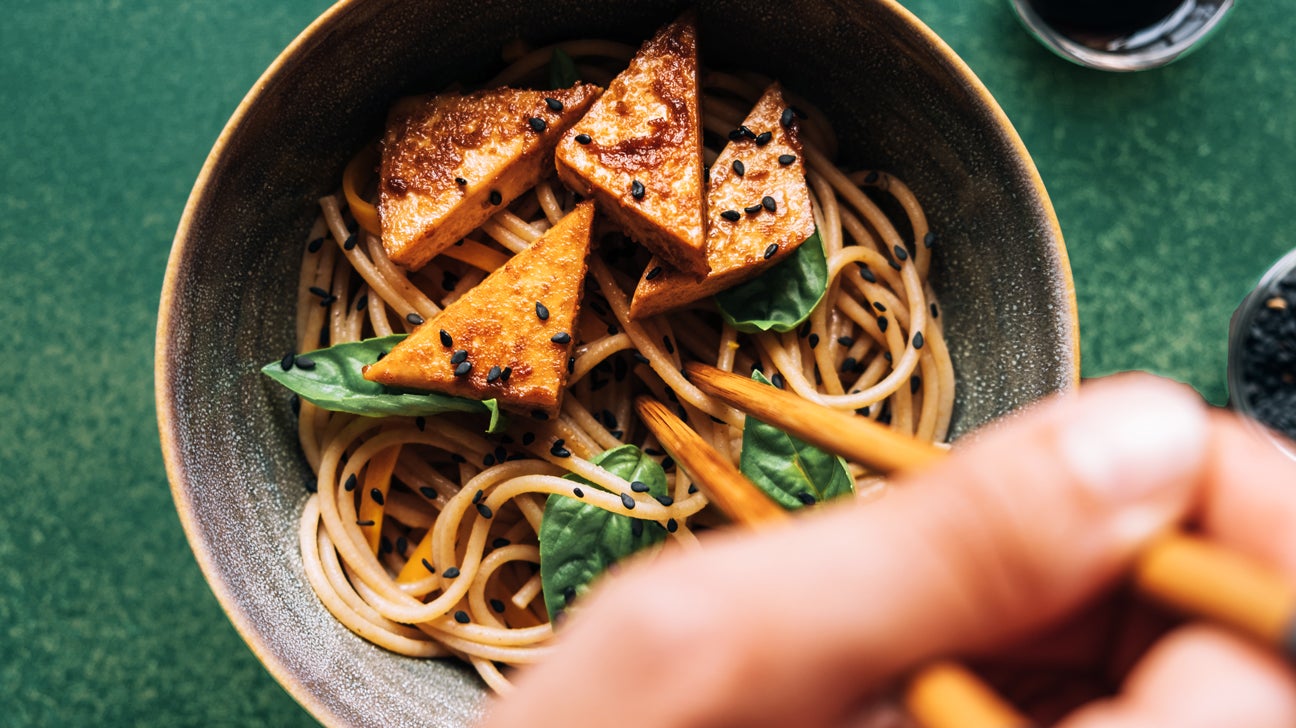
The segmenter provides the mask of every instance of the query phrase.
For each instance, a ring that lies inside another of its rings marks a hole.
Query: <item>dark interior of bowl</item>
[[[317,210],[315,199],[336,189],[344,161],[380,128],[389,103],[406,92],[434,90],[455,80],[480,81],[499,69],[499,48],[519,36],[535,44],[582,37],[614,37],[636,45],[685,6],[675,2],[447,2],[394,0],[344,3],[304,35],[235,117],[189,206],[173,254],[159,325],[158,400],[163,443],[178,507],[199,562],[231,618],[272,673],[324,723],[336,725],[467,725],[479,712],[484,690],[471,672],[452,661],[420,661],[397,657],[354,636],[335,622],[313,596],[298,565],[297,522],[310,474],[297,446],[287,393],[258,373],[259,366],[291,349],[292,294],[303,238]],[[938,238],[934,278],[958,376],[955,432],[967,431],[1031,400],[1076,382],[1075,302],[1061,241],[1030,161],[964,69],[893,4],[851,1],[705,0],[699,4],[704,62],[715,68],[750,68],[773,76],[820,106],[837,127],[844,165],[885,169],[906,180],[922,201]]]

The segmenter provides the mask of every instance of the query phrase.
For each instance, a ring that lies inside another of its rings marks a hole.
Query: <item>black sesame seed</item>
[[[356,488],[357,484],[357,478],[356,474],[352,473],[347,479],[344,484],[344,490],[348,492],[352,491]]]
[[[631,482],[631,491],[638,493],[644,493],[649,491],[649,486],[641,481],[636,480]]]
[[[467,360],[468,356],[467,350],[455,350],[450,360],[451,365],[457,365]]]
[[[403,555],[406,551],[408,547],[408,542],[406,536],[399,536],[395,543],[395,548],[396,552]]]
[[[436,573],[436,570],[432,564],[425,558],[421,559],[422,564],[429,573]]]
[[[915,349],[919,349],[923,348],[925,342],[923,334],[920,330],[919,332],[914,333],[912,342]]]
[[[352,234],[348,236],[343,245],[345,251],[349,251],[355,248],[358,241],[356,236],[353,232]]]
[[[491,467],[496,464],[496,457],[492,454],[486,454],[483,459],[483,467]]]
[[[915,394],[922,388],[922,378],[918,375],[912,375],[910,381],[910,388],[911,394]]]
[[[888,362],[892,362],[893,360],[892,354],[889,352],[885,352],[883,355],[884,359]]]
[[[498,365],[494,365],[489,369],[486,379],[487,383],[495,383],[501,377],[501,369]]]
[[[581,133],[583,134],[578,134],[574,137],[576,142],[583,145],[587,145],[592,142],[592,138],[587,134]]]
[[[461,573],[459,568],[453,566],[448,568],[442,573],[445,578],[457,578]]]
[[[456,622],[462,624],[466,624],[470,622],[470,618],[468,614],[463,610],[456,610],[453,615]]]
[[[777,208],[777,204],[775,200],[772,196],[764,196],[761,201],[762,206],[767,210],[771,212],[775,212]]]
[[[870,171],[866,176],[864,180],[865,184],[874,184],[878,181],[880,174],[876,171]]]
[[[643,521],[638,519],[631,520],[631,533],[633,538],[641,538],[643,531]]]
[[[455,180],[456,184],[460,186],[467,186],[469,181],[462,177],[456,177]]]
[[[756,139],[757,135],[750,128],[745,125],[740,125],[738,128],[742,135],[750,139]]]
[[[480,516],[485,519],[489,519],[493,517],[493,511],[484,503],[479,503],[475,505]]]
[[[741,160],[735,159],[732,164],[732,171],[740,177],[744,176],[745,172],[745,166]]]
[[[289,352],[284,355],[280,362],[282,370],[287,371],[291,369],[295,362],[295,355],[293,352]]]
[[[322,307],[327,307],[337,300],[338,297],[334,295],[329,295],[320,300],[319,305]]]
[[[788,127],[792,124],[794,117],[794,113],[793,108],[789,107],[784,109],[780,117],[780,122],[783,127]]]
[[[358,520],[355,522],[357,526],[366,527],[370,527],[375,525],[375,522],[372,520]]]
[[[375,503],[379,505],[383,505],[385,500],[384,495],[380,489],[376,488],[372,488],[370,492],[370,496]]]
[[[527,120],[529,125],[532,130],[538,133],[543,132],[547,129],[547,124],[544,120],[537,117],[531,117]]]
[[[326,298],[330,296],[330,293],[326,290],[320,287],[316,286],[310,286],[308,290],[311,293],[321,298]]]
[[[893,246],[893,253],[897,259],[903,261],[908,259],[908,251],[902,246],[897,244]]]
[[[302,370],[313,370],[315,367],[315,362],[310,358],[303,355],[295,357],[295,366]]]
[[[582,489],[579,487],[573,487],[573,494],[578,498],[583,498],[584,494]]]
[[[307,248],[309,252],[313,253],[317,252],[321,249],[325,239],[321,237],[309,241]]]
[[[663,266],[655,266],[644,275],[645,280],[653,280],[663,272]]]
[[[429,486],[421,486],[419,489],[419,493],[424,497],[428,499],[435,499],[438,495],[436,491],[433,487]]]
[[[445,329],[441,329],[439,333],[441,343],[445,347],[449,348],[453,346],[453,338]]]
[[[623,492],[620,496],[621,501],[624,507],[629,510],[633,510],[635,506],[635,502],[633,498],[628,494]]]
[[[803,504],[808,506],[813,505],[817,502],[815,496],[807,492],[801,492],[796,494],[797,499]]]
[[[731,141],[738,141],[744,138],[744,135],[741,129],[736,128],[728,132],[728,139]]]
[[[499,205],[502,201],[502,197],[501,193],[497,190],[491,190],[488,197],[490,204],[495,205]]]
[[[493,540],[491,546],[496,549],[502,548],[511,544],[510,540],[506,538],[502,537],[498,537]]]
[[[936,303],[932,302],[930,305],[930,311],[933,318],[939,318],[939,311]]]
[[[663,506],[668,507],[674,504],[674,500],[672,496],[666,495],[662,495],[660,496],[655,496],[655,499]]]
[[[574,373],[575,357],[568,357],[568,363],[567,368],[568,374]]]
[[[855,358],[851,357],[847,357],[843,362],[840,369],[843,373],[851,371],[855,366],[857,362]]]
[[[644,355],[640,352],[636,350],[632,353],[632,357],[637,362],[641,364],[649,364],[650,360]]]
[[[778,157],[777,160],[779,164],[785,166],[793,164],[797,159],[795,155],[789,154],[783,154]]]
[[[367,306],[368,302],[368,298],[367,293],[358,297],[355,303],[355,310],[360,311],[364,310]]]
[[[534,432],[528,431],[523,433],[521,441],[524,446],[528,446],[534,442],[536,437]]]
[[[505,606],[504,602],[498,599],[493,598],[488,601],[492,609],[493,610],[498,613],[503,613],[505,610]]]
[[[770,379],[771,383],[775,386],[780,389],[784,389],[785,385],[785,380],[783,376],[779,373],[775,373]]]
[[[860,277],[871,283],[876,283],[877,280],[875,275],[868,266],[860,262],[859,265]]]
[[[633,198],[637,200],[643,198],[646,190],[642,182],[636,179],[632,181],[631,188],[631,194]]]
[[[512,371],[513,371],[511,366],[505,366],[501,372],[500,377],[500,383],[507,383],[511,376]]]
[[[808,338],[808,342],[811,349],[815,349],[819,343],[820,339],[819,335],[815,333],[811,333]]]
[[[468,375],[471,371],[473,366],[471,362],[465,361],[457,365],[454,371],[454,376],[461,377]]]
[[[687,490],[688,494],[696,494],[698,491],[696,484],[691,484]]]
[[[897,271],[901,271],[902,267],[900,263],[894,260],[892,260],[887,262],[893,269]]]
[[[536,316],[541,320],[547,320],[549,317],[549,311],[545,305],[540,302],[536,302],[535,306]]]
[[[881,332],[885,332],[887,330],[889,323],[888,319],[885,317],[879,317],[877,321],[878,326]]]
[[[871,304],[878,312],[886,312],[887,310],[886,306],[880,302],[875,301]]]
[[[663,336],[663,344],[668,354],[675,354],[675,348],[670,336]]]
[[[422,316],[415,312],[411,312],[405,317],[408,323],[415,326],[423,325],[424,321]]]
[[[544,101],[546,105],[551,111],[558,112],[563,112],[564,107],[561,101],[551,97],[545,97]]]
[[[551,337],[551,342],[559,344],[565,344],[570,343],[571,337],[569,333],[565,332],[558,332]]]
[[[754,214],[760,212],[764,207],[759,203],[753,205],[745,207],[744,212],[748,214]]]
[[[758,147],[763,147],[771,141],[772,137],[772,132],[766,131],[756,136],[754,141]]]
[[[301,400],[299,396],[295,394],[292,394],[289,399],[290,407],[294,415],[300,415],[301,405]]]
[[[938,237],[933,232],[929,232],[924,235],[923,240],[925,247],[929,249],[933,247]]]
[[[475,505],[481,502],[484,497],[484,489],[478,489],[475,493],[473,498],[471,502]]]
[[[836,340],[838,344],[844,347],[849,347],[853,345],[854,341],[853,337],[842,335],[844,336],[839,336]]]
[[[666,526],[667,531],[671,533],[675,533],[678,529],[678,524],[676,519],[672,518],[667,521]]]
[[[563,458],[571,457],[571,451],[564,447],[565,441],[563,438],[557,438],[551,446],[550,450],[550,454],[556,457]]]
[[[741,217],[740,213],[735,210],[727,210],[720,213],[720,217],[728,221],[733,222],[738,221]]]

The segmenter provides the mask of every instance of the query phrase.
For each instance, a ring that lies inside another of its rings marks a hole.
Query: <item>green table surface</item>
[[[228,623],[195,564],[175,515],[160,456],[153,404],[152,357],[159,289],[172,237],[191,184],[219,131],[244,93],[284,45],[328,4],[326,0],[80,0],[7,2],[0,34],[0,277],[10,295],[0,308],[0,357],[8,372],[0,384],[0,721],[7,725],[311,725],[313,721],[262,668]],[[1296,17],[1284,3],[1245,2],[1201,51],[1170,67],[1132,76],[1083,70],[1049,55],[1020,29],[1004,0],[908,0],[909,7],[947,40],[985,82],[1021,133],[1052,196],[1068,245],[1079,300],[1084,375],[1145,368],[1191,383],[1213,402],[1225,401],[1225,339],[1229,315],[1252,281],[1291,244],[1290,221],[1296,187]]]

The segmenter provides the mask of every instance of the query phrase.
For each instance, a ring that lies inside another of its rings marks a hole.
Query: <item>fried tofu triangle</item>
[[[557,415],[566,380],[587,267],[594,202],[587,201],[581,203],[542,236],[397,345],[386,356],[365,370],[365,378],[387,385],[440,392],[479,400],[493,398],[506,408]]]
[[[815,230],[798,131],[798,121],[785,102],[777,83],[769,86],[712,166],[707,197],[707,224],[706,249],[710,272],[700,281],[653,258],[636,288],[631,305],[631,318],[640,318],[676,309],[759,275],[794,252]]]
[[[390,112],[382,149],[378,209],[384,246],[391,260],[410,269],[419,268],[539,182],[552,168],[553,150],[564,132],[585,113],[602,89],[590,84],[577,84],[571,88],[543,91],[497,88],[467,94],[452,93],[403,99]]]
[[[661,30],[642,46],[625,71],[617,76],[587,114],[563,136],[554,157],[560,179],[574,190],[599,202],[601,213],[610,218],[632,238],[678,268],[701,277],[707,270],[704,242],[704,212],[702,141],[699,102],[696,18],[691,11]]]

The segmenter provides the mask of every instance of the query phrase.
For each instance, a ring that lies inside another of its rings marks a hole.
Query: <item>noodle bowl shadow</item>
[[[259,367],[292,349],[295,283],[301,247],[322,195],[333,192],[347,159],[380,129],[388,107],[399,95],[485,79],[501,66],[500,47],[519,36],[536,45],[584,37],[611,37],[636,45],[684,8],[678,3],[633,2],[459,3],[400,0],[343,1],[324,14],[283,52],[239,106],[215,145],[194,187],[175,240],[163,288],[156,346],[156,395],[162,447],[177,509],[200,566],[234,625],[272,674],[317,718],[329,726],[468,725],[480,714],[485,691],[471,669],[452,660],[419,660],[395,656],[350,633],[327,613],[307,584],[299,558],[297,526],[311,473],[299,450],[287,392],[260,374]],[[896,3],[812,0],[791,6],[770,0],[719,1],[699,4],[703,62],[714,68],[748,68],[768,74],[818,104],[837,128],[844,166],[884,169],[905,180],[923,203],[938,239],[933,274],[959,385],[952,431],[960,435],[1051,392],[1075,386],[1078,379],[1078,331],[1073,284],[1057,221],[1035,167],[1005,116],[967,67],[936,36]]]

